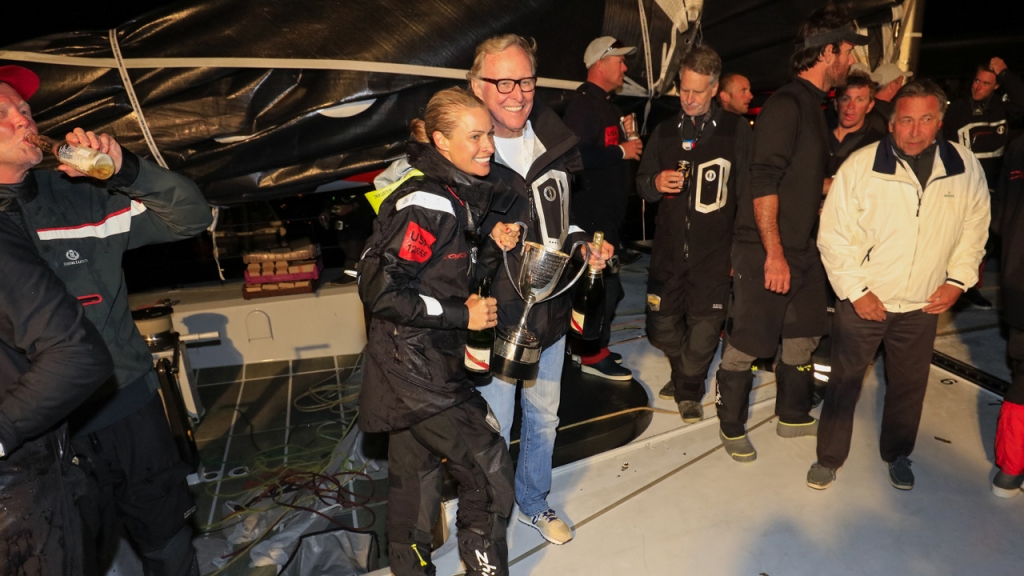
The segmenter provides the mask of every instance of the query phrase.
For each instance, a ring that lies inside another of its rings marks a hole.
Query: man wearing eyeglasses
[[[508,214],[498,215],[502,221],[528,223],[527,240],[563,252],[585,236],[581,228],[571,224],[570,201],[572,174],[583,168],[575,136],[546,104],[535,102],[536,76],[535,43],[512,34],[491,38],[478,45],[473,65],[468,75],[472,91],[487,105],[494,123],[495,158],[489,178],[504,181],[518,196]],[[573,538],[571,529],[546,503],[551,484],[552,456],[559,418],[557,414],[566,335],[570,320],[571,307],[568,293],[533,306],[528,322],[543,349],[539,363],[539,375],[535,380],[523,382],[520,445],[516,475],[516,500],[520,508],[519,521],[538,530],[546,540],[561,545]],[[500,422],[503,437],[508,441],[512,424],[517,382],[495,377],[490,384],[479,388]],[[505,273],[497,274],[491,292],[498,302],[499,325],[506,326],[518,323],[526,305]],[[589,265],[602,270],[614,249],[605,242],[601,252],[592,256]],[[518,250],[508,253],[511,269],[518,269]]]
[[[643,147],[640,138],[629,139],[624,130],[628,128],[635,135],[637,130],[631,117],[629,126],[625,126],[622,112],[611,100],[612,95],[622,87],[626,70],[625,56],[636,52],[636,48],[624,46],[613,37],[605,36],[593,40],[586,50],[583,59],[587,69],[587,79],[569,100],[563,116],[564,123],[579,137],[578,147],[585,165],[573,191],[572,211],[578,222],[587,230],[604,232],[605,240],[621,250],[619,231],[626,211],[631,173],[630,160],[639,160]],[[609,351],[610,325],[622,293],[618,273],[609,269],[604,272],[605,308],[603,327],[599,337],[591,342],[573,340],[573,350],[581,355],[582,372],[607,379],[629,381],[633,372],[619,364],[621,357]]]

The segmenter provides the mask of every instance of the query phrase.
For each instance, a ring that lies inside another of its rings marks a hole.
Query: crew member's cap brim
[[[840,42],[846,42],[856,46],[862,46],[867,44],[869,40],[868,36],[859,34],[852,28],[848,27],[844,27],[805,38],[803,45],[805,47],[814,47],[823,46]]]
[[[0,66],[0,82],[8,84],[20,95],[23,100],[29,100],[36,92],[41,84],[39,78],[35,73],[28,69],[21,66],[13,65],[8,65],[4,66]]]

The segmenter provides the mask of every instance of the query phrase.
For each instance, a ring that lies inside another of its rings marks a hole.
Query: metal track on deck
[[[1000,378],[936,350],[933,350],[932,364],[966,380],[982,388],[1000,396],[1004,396],[1009,387],[1010,383]]]

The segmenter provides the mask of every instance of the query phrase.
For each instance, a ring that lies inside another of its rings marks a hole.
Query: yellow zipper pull
[[[411,545],[412,549],[419,559],[420,562],[420,566],[423,567],[427,566],[428,564],[422,557],[419,552],[417,548],[417,544],[413,544]]]

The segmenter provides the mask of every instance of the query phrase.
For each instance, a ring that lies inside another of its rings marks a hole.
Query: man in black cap
[[[584,230],[605,232],[605,241],[614,245],[617,253],[622,251],[619,231],[625,215],[631,172],[630,160],[639,160],[643,147],[640,138],[630,140],[619,125],[623,113],[611,100],[612,95],[622,87],[626,70],[625,56],[636,52],[636,48],[624,46],[613,37],[605,36],[591,42],[584,54],[584,63],[587,68],[587,81],[582,84],[567,104],[562,121],[580,138],[577,145],[585,168],[577,177],[571,204],[574,219]],[[604,271],[605,309],[603,328],[597,340],[584,343],[576,340],[573,347],[580,355],[583,372],[607,379],[630,381],[632,372],[619,364],[621,357],[609,351],[610,325],[622,293],[618,274],[607,267]]]
[[[844,84],[851,63],[853,46],[866,44],[867,37],[858,35],[848,19],[830,6],[814,12],[801,27],[790,63],[797,78],[774,93],[765,105],[755,125],[749,191],[740,189],[732,257],[734,272],[733,297],[726,326],[726,344],[717,378],[720,434],[729,455],[739,462],[752,462],[757,456],[745,430],[752,380],[751,365],[756,358],[774,356],[782,338],[781,362],[776,367],[778,435],[787,438],[816,435],[817,422],[809,415],[813,383],[812,354],[826,328],[826,278],[814,241],[829,149],[827,126],[821,104],[830,89]]]

